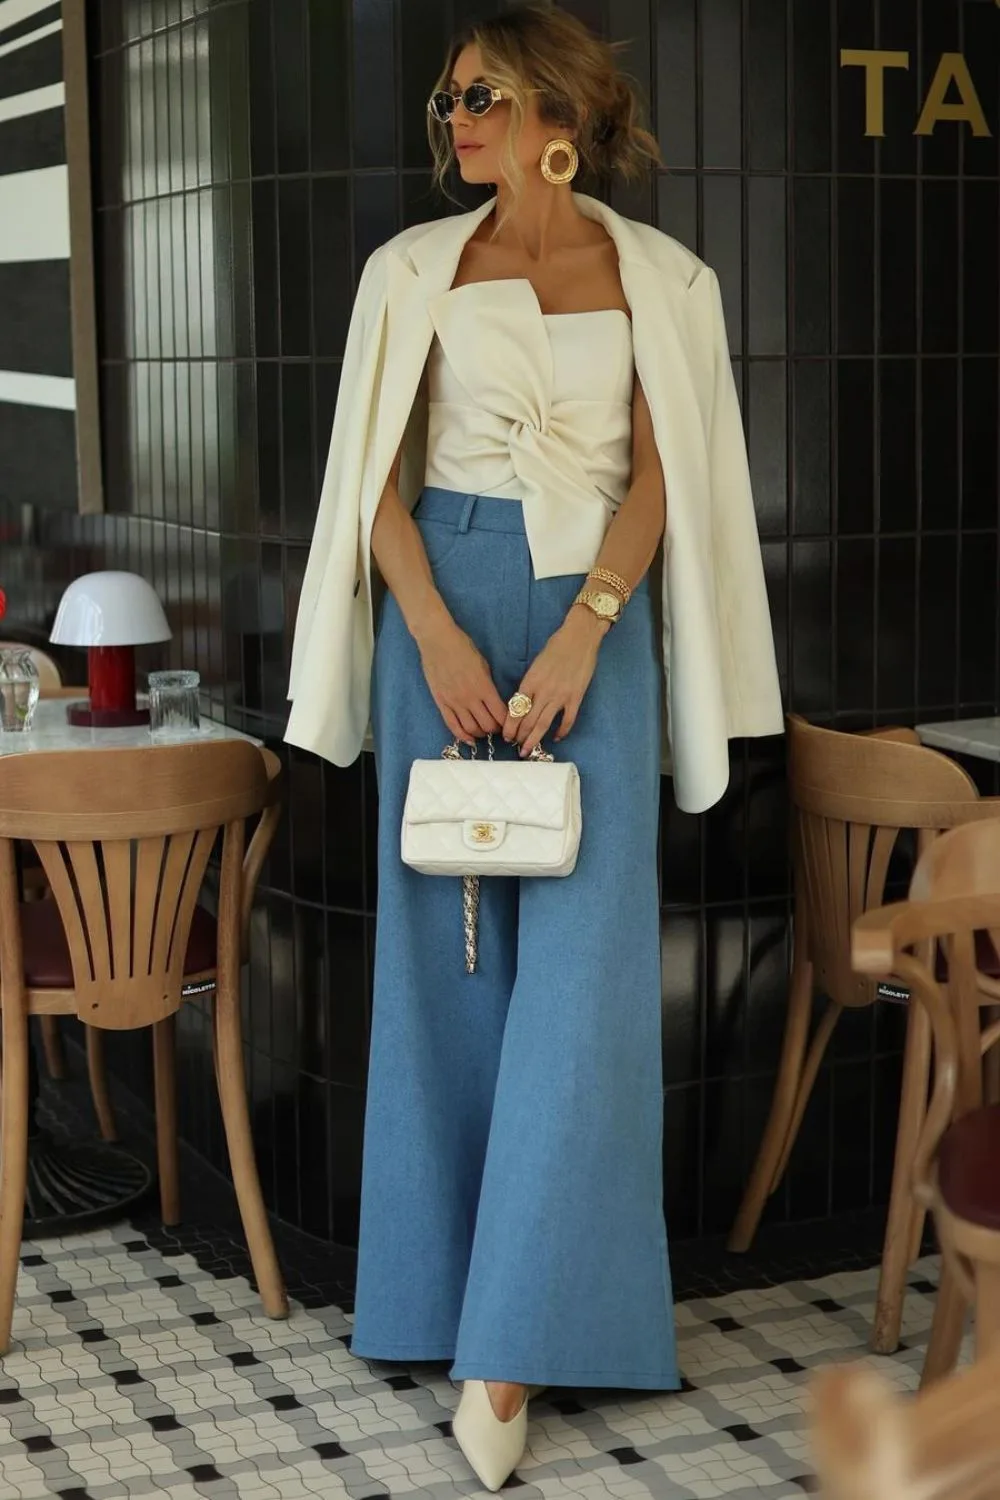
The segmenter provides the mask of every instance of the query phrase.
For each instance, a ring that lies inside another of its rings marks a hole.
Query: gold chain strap
[[[624,578],[612,570],[599,566],[595,566],[589,570],[588,577],[597,579],[610,585],[622,596],[623,605],[627,605],[631,596],[632,590]]]

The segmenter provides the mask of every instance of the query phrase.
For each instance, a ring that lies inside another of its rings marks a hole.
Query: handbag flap
[[[404,820],[412,824],[457,822],[508,823],[557,830],[567,826],[573,789],[578,782],[578,771],[573,763],[439,760],[417,760],[412,763]]]

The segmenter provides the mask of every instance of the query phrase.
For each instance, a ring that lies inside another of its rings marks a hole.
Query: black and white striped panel
[[[69,279],[69,218],[65,136],[61,5],[47,0],[0,0],[0,500],[56,506],[76,504],[75,395],[72,367]]]

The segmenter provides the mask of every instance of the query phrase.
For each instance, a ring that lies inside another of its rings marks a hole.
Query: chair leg
[[[220,983],[215,1002],[215,1036],[217,1051],[217,1076],[221,1108],[229,1152],[231,1169],[252,1264],[265,1312],[272,1318],[283,1318],[288,1316],[288,1301],[276,1255],[263,1199],[254,1151],[247,1098],[238,997]]]
[[[153,1025],[154,1085],[157,1155],[162,1220],[166,1227],[178,1224],[181,1218],[179,1177],[176,1073],[176,1016],[171,1016]]]
[[[39,1023],[46,1066],[50,1078],[56,1081],[63,1081],[67,1076],[67,1069],[61,1033],[57,1015],[40,1015]]]
[[[86,1025],[85,1030],[88,1073],[93,1103],[102,1139],[107,1142],[115,1142],[119,1139],[108,1085],[103,1030]]]
[[[5,1016],[3,1027],[3,1086],[0,1107],[0,1355],[6,1354],[10,1346],[22,1234],[27,1173],[28,1118],[28,1039],[26,1018],[16,1020]]]
[[[956,1276],[947,1258],[943,1256],[940,1280],[931,1331],[920,1381],[921,1389],[951,1373],[957,1363],[967,1311],[967,1303]]]
[[[1000,1348],[1000,1264],[992,1262],[976,1262],[975,1269],[976,1301],[975,1306],[975,1337],[976,1359],[980,1360]]]
[[[898,1349],[908,1271],[913,1259],[914,1219],[922,1217],[914,1200],[912,1188],[913,1161],[926,1112],[931,1050],[931,1030],[928,1016],[922,1005],[912,1004],[909,1009],[892,1183],[873,1326],[869,1345],[875,1353],[887,1355]]]
[[[756,1233],[765,1204],[775,1185],[778,1165],[783,1155],[800,1088],[812,1014],[812,967],[807,958],[805,932],[797,918],[795,933],[788,1006],[781,1058],[768,1120],[742,1201],[727,1242],[728,1251],[739,1253],[747,1251]]]

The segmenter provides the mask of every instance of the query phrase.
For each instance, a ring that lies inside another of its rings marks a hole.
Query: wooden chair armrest
[[[885,978],[894,973],[894,961],[900,945],[897,938],[897,928],[905,920],[906,910],[911,903],[901,901],[866,911],[853,922],[851,939],[852,967],[856,971],[877,978]]]

